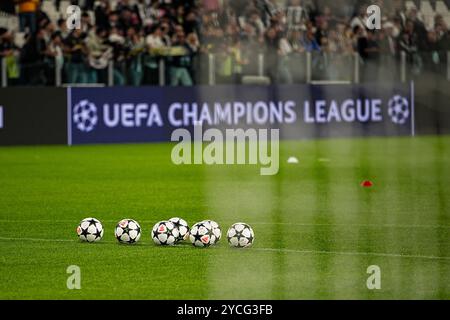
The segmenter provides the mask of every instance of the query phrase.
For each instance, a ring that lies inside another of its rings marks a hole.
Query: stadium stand
[[[98,1],[30,0],[38,5],[36,12],[23,13],[13,0],[4,0],[0,6],[0,51],[3,85],[55,85],[68,84],[159,85],[184,85],[222,83],[292,83],[314,81],[373,81],[380,78],[401,79],[420,76],[426,71],[442,77],[448,77],[447,61],[450,49],[450,0],[440,1],[383,1],[275,0],[134,0]],[[374,32],[365,29],[366,7],[370,4],[378,4],[382,10],[382,29]],[[67,8],[72,4],[79,5],[82,10],[80,30],[68,30],[67,25]]]

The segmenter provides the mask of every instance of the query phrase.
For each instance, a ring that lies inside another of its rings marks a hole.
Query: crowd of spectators
[[[158,84],[160,59],[164,60],[167,84],[188,86],[205,81],[203,75],[208,65],[206,57],[212,53],[215,57],[215,71],[218,83],[240,83],[243,75],[257,73],[255,67],[259,53],[264,55],[264,73],[272,82],[291,83],[297,80],[298,71],[304,70],[304,64],[300,62],[306,51],[313,54],[313,67],[320,77],[338,79],[349,72],[349,62],[357,55],[368,81],[380,69],[395,76],[401,51],[405,52],[412,74],[427,71],[441,73],[450,49],[450,34],[444,18],[438,14],[427,25],[416,8],[406,8],[405,1],[323,0],[120,0],[113,6],[111,1],[77,0],[71,2],[82,8],[79,28],[72,29],[65,12],[56,21],[44,11],[41,0],[26,0],[12,1],[4,0],[0,8],[7,12],[17,10],[21,30],[0,29],[0,58],[5,59],[9,84],[32,85],[54,85],[56,68],[62,70],[63,82],[77,84],[107,82],[108,61],[113,61],[113,79],[115,85]],[[382,15],[382,29],[374,31],[366,28],[367,8],[371,4],[379,5]],[[24,43],[19,46],[16,42],[17,31],[24,34]],[[61,1],[55,0],[54,4],[58,10]],[[450,0],[445,1],[450,9]]]

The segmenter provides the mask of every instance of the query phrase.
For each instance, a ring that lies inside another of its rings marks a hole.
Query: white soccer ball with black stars
[[[229,229],[227,233],[227,238],[230,246],[240,248],[244,248],[249,247],[253,244],[254,240],[254,233],[252,229],[248,224],[244,223],[234,223]]]
[[[176,217],[169,219],[169,222],[172,222],[177,229],[179,234],[176,240],[176,242],[178,242],[186,240],[189,236],[189,231],[190,229],[188,224],[184,219]]]
[[[205,220],[201,222],[206,222],[210,224],[212,229],[213,234],[215,237],[215,243],[219,242],[222,236],[222,232],[220,226],[216,221],[210,220]]]
[[[153,226],[152,233],[152,238],[155,244],[160,245],[175,245],[179,236],[179,231],[172,222],[168,221],[160,221]]]
[[[78,236],[81,241],[92,242],[96,242],[102,239],[104,231],[103,227],[101,223],[98,219],[92,218],[86,218],[81,221],[76,230]]]
[[[209,222],[203,221],[204,222],[199,222],[193,225],[190,231],[190,233],[189,238],[192,244],[197,247],[208,247],[216,243],[216,238],[213,232],[212,226]]]
[[[139,241],[139,240],[141,236],[141,228],[138,222],[132,219],[122,219],[117,225],[115,229],[115,236],[117,240],[121,243],[128,244],[133,244]]]

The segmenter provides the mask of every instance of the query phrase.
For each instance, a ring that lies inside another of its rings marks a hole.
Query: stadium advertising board
[[[413,85],[392,85],[375,84],[371,85],[319,85],[253,86],[176,87],[106,88],[68,88],[68,144],[111,143],[170,141],[171,133],[178,128],[192,128],[196,124],[220,129],[231,128],[279,128],[282,139],[294,139],[326,137],[375,136],[406,135],[414,134],[414,108]]]
[[[65,107],[66,103],[66,90],[61,88],[2,88],[0,91],[0,145],[21,145],[44,144],[65,144],[67,140],[67,112]]]

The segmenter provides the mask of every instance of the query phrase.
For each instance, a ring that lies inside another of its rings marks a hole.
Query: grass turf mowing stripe
[[[353,228],[353,227],[376,228],[437,228],[450,229],[450,226],[446,225],[405,225],[383,224],[336,224],[314,223],[294,223],[272,222],[247,222],[248,224],[253,225],[277,225],[296,226],[313,227],[311,226],[336,227],[348,227]],[[71,220],[50,220],[46,219],[30,220],[4,220],[0,219],[0,223],[37,223],[41,222],[64,223],[71,222],[76,224],[79,221]],[[137,222],[144,223],[156,223],[156,220],[140,220]],[[101,222],[110,223],[119,222],[114,220],[101,220]],[[232,224],[236,222],[229,221],[226,223]]]
[[[366,252],[350,252],[328,251],[306,250],[302,250],[274,248],[253,248],[251,249],[241,249],[244,250],[252,250],[270,252],[292,253],[305,254],[324,254],[337,255],[360,256],[367,256],[401,258],[423,259],[434,260],[449,260],[450,262],[450,257],[427,256],[417,255],[409,255],[390,253]],[[53,239],[31,238],[20,238],[0,237],[0,241],[28,241],[37,242],[41,241],[46,242],[64,242],[81,243],[77,240],[61,239]],[[106,241],[102,240],[101,243],[118,244],[116,241]],[[174,248],[184,248],[191,247],[190,245],[179,245]],[[137,246],[148,245],[148,244],[144,242],[140,242]],[[203,249],[198,249],[192,248],[199,251]],[[153,242],[150,246],[154,246]]]
[[[350,252],[328,251],[304,250],[285,249],[267,248],[255,248],[252,250],[262,251],[266,251],[287,253],[310,254],[322,254],[335,255],[358,256],[367,256],[380,257],[403,258],[421,259],[434,260],[446,260],[450,261],[450,257],[427,256],[417,255],[409,255],[389,253],[364,252]]]

